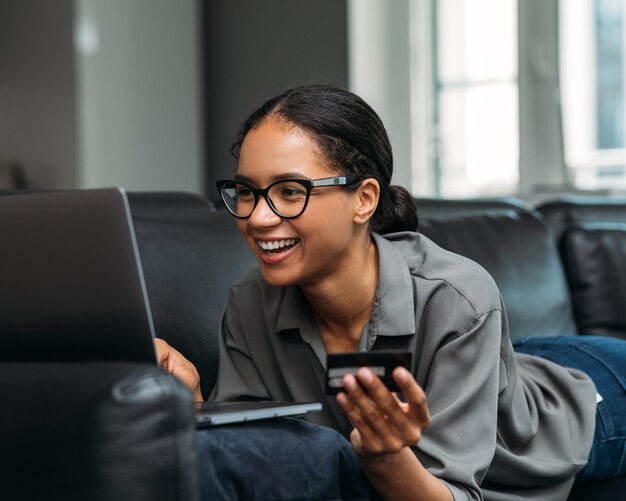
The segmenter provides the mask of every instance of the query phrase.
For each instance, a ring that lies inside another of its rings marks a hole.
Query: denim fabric
[[[597,405],[595,436],[587,465],[576,475],[576,484],[597,480],[602,480],[626,475],[626,340],[615,338],[592,336],[565,336],[543,338],[537,337],[529,337],[513,342],[515,351],[539,356],[564,366],[579,369],[590,376],[603,400]]]
[[[374,498],[376,494],[370,495],[370,487],[360,468],[350,443],[337,431],[294,418],[277,419],[223,426],[197,431],[196,435],[201,493],[201,499],[214,501],[227,500],[339,500],[362,501]]]

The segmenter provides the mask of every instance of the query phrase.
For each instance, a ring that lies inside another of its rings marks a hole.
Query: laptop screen
[[[154,331],[133,227],[125,191],[119,188],[31,193],[0,197],[0,233],[2,240],[0,247],[0,359],[4,361],[88,361],[97,360],[156,361],[153,344]]]

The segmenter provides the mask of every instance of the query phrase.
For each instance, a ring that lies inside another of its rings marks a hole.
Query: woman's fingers
[[[405,401],[408,405],[409,411],[415,418],[421,429],[426,428],[430,422],[430,414],[427,403],[425,392],[417,383],[410,372],[401,367],[397,367],[393,372],[392,376],[398,385],[404,395]]]
[[[402,368],[395,369],[393,376],[406,399],[404,403],[399,401],[369,368],[361,368],[355,376],[347,374],[344,378],[344,386],[347,392],[338,396],[337,401],[359,431],[362,448],[370,454],[397,451],[403,447],[417,444],[421,438],[422,431],[429,423],[430,417],[424,392],[409,372]]]
[[[200,378],[196,367],[179,352],[162,339],[156,338],[154,343],[158,364],[165,370],[177,378],[186,386],[191,390],[194,396],[194,400],[201,401],[202,397],[200,389]]]
[[[400,449],[403,444],[389,424],[380,409],[365,393],[353,375],[348,375],[343,378],[347,394],[342,392],[337,397],[337,402],[348,416],[355,427],[360,431],[360,444],[364,452],[368,454],[376,454]]]
[[[166,369],[165,364],[166,366],[171,347],[168,343],[163,340],[159,338],[155,338],[154,343],[157,360],[159,365]]]
[[[351,403],[348,414],[354,425],[361,431],[364,447],[369,453],[384,452],[396,452],[406,445],[414,445],[420,438],[419,429],[411,422],[411,418],[403,410],[394,396],[371,370],[363,368],[358,371],[356,378],[352,375],[346,375],[343,380],[347,393],[346,399]]]
[[[375,375],[368,368],[361,368],[356,375],[367,390],[370,397],[383,411],[391,425],[396,429],[406,445],[414,445],[421,439],[421,432],[427,423],[423,420],[424,411],[428,413],[425,400],[425,395],[410,373],[406,369],[400,368],[395,369],[393,374],[402,392],[409,391],[410,395],[423,394],[422,405],[418,405],[417,400],[408,400],[409,414],[399,403],[397,399]]]

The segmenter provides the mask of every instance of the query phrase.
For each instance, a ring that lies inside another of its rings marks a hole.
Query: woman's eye
[[[240,197],[252,196],[252,190],[248,188],[243,187],[238,189],[237,194]]]
[[[290,186],[286,186],[282,187],[280,192],[281,196],[290,198],[294,197],[303,196],[305,195],[305,191],[304,189],[300,187]]]

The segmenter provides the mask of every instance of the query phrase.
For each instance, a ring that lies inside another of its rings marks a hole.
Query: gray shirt
[[[372,234],[379,252],[380,272],[373,312],[361,338],[361,350],[408,349],[414,353],[413,375],[426,393],[432,420],[414,451],[423,465],[434,475],[445,481],[456,499],[491,499],[500,501],[518,499],[565,500],[577,471],[585,465],[593,437],[595,418],[595,387],[587,375],[534,356],[513,353],[505,312],[496,284],[487,272],[476,263],[442,249],[422,235],[408,232],[382,236]],[[297,286],[275,288],[264,281],[257,267],[246,273],[231,289],[229,303],[222,318],[218,381],[210,398],[217,400],[264,398],[286,401],[323,401],[324,411],[310,415],[309,420],[338,430],[347,436],[353,427],[332,398],[325,395],[325,352],[310,306]]]

